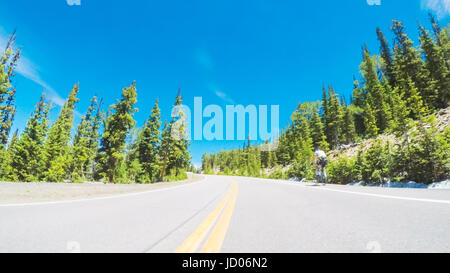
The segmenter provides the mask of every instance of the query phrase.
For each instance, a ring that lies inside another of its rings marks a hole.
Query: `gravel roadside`
[[[0,204],[8,204],[42,202],[80,199],[102,197],[123,194],[140,192],[172,187],[182,185],[199,181],[203,179],[203,175],[188,173],[188,180],[173,182],[164,182],[149,184],[106,184],[98,182],[80,183],[57,183],[35,182],[28,183],[12,182],[0,182]]]

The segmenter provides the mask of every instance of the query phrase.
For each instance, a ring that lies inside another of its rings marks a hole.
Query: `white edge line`
[[[450,204],[450,200],[429,199],[423,198],[404,197],[392,195],[388,195],[369,193],[359,192],[344,190],[333,189],[327,188],[322,188],[324,187],[318,188],[317,187],[312,189],[323,190],[338,192],[351,194],[368,196],[384,198],[393,199],[416,201],[424,202],[437,203]],[[289,184],[288,185],[298,186],[309,187],[306,185],[301,185]]]
[[[282,180],[272,180],[274,181],[281,182],[281,184],[285,184],[285,185],[306,187],[312,189],[320,190],[324,190],[338,192],[352,194],[369,196],[376,197],[392,199],[406,200],[413,201],[427,202],[432,203],[450,204],[450,200],[429,199],[423,198],[404,197],[392,195],[388,195],[369,193],[359,192],[344,190],[333,189],[320,187],[311,187],[307,185],[299,184],[299,183]],[[257,178],[256,178],[258,181],[270,183],[270,181],[264,181]]]
[[[338,192],[353,194],[360,195],[370,196],[383,198],[396,199],[404,200],[417,201],[435,203],[439,203],[450,204],[450,200],[429,199],[423,198],[404,197],[392,195],[386,195],[369,193],[359,192],[350,191],[334,189],[324,188],[316,188],[318,189],[331,191]]]
[[[139,192],[132,193],[128,193],[115,195],[99,197],[88,198],[78,199],[67,200],[55,201],[37,202],[25,203],[20,203],[14,204],[16,203],[8,204],[0,204],[0,207],[14,207],[25,206],[44,205],[48,205],[59,204],[79,202],[88,201],[93,201],[107,199],[127,197],[155,192],[159,192],[164,191],[180,188],[187,186],[188,186],[202,182],[208,177],[204,176],[202,177],[204,178],[198,181],[189,183],[182,185],[169,187],[161,189],[157,189]]]

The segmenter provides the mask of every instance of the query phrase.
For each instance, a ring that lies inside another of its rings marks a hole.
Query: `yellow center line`
[[[226,204],[232,193],[234,188],[235,182],[233,183],[223,200],[219,204],[198,227],[183,243],[181,246],[177,248],[176,253],[191,253],[196,251],[200,244],[203,240],[208,232],[210,231]]]
[[[211,233],[210,237],[206,242],[201,251],[203,253],[215,253],[219,252],[222,246],[227,231],[229,226],[235,205],[237,197],[238,190],[237,183],[233,180],[233,194],[226,207],[222,215],[217,224]]]

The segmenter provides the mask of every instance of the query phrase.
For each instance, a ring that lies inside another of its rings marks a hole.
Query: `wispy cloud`
[[[56,105],[61,106],[64,104],[65,100],[48,84],[43,80],[41,78],[38,72],[38,68],[35,64],[25,57],[24,58],[23,53],[20,58],[16,68],[16,72],[20,74],[24,77],[34,82],[42,87],[51,101]],[[8,40],[8,36],[0,28],[0,50],[4,50],[5,47]]]
[[[21,58],[16,68],[17,73],[43,87],[49,99],[55,104],[62,107],[65,102],[65,101],[53,88],[40,78],[39,74],[38,73],[35,68],[34,64],[29,61],[29,60],[25,58]]]
[[[216,90],[214,91],[217,96],[224,101],[231,104],[235,104],[233,99],[232,99],[225,93],[221,91]]]
[[[212,58],[208,51],[204,48],[198,48],[195,53],[194,56],[196,62],[205,70],[209,71],[213,70],[214,63]],[[219,98],[226,103],[233,104],[235,104],[234,100],[227,94],[223,91],[222,92],[223,89],[221,88],[213,82],[211,82],[207,84],[207,88],[208,88],[210,92],[212,92]]]
[[[421,5],[422,5],[422,9],[430,10],[436,13],[437,17],[441,19],[449,15],[450,15],[450,0],[422,0]]]

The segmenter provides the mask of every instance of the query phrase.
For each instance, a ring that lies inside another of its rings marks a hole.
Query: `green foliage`
[[[54,182],[59,182],[64,180],[70,165],[70,150],[69,143],[71,136],[71,132],[73,124],[75,104],[80,100],[76,97],[79,91],[79,85],[75,84],[57,119],[50,129],[45,143],[44,152],[44,171],[41,178],[45,181]]]
[[[375,113],[372,107],[368,102],[365,106],[364,125],[365,123],[366,132],[366,136],[369,138],[377,136],[379,129],[377,126],[376,121]]]
[[[341,112],[342,120],[340,129],[341,141],[344,144],[349,144],[354,143],[357,137],[354,118],[355,115],[352,111],[353,108],[342,106],[341,108]]]
[[[73,141],[71,167],[71,171],[72,181],[79,182],[93,178],[93,168],[94,159],[97,153],[98,145],[98,138],[99,134],[98,132],[102,118],[101,107],[101,103],[98,103],[96,95],[91,99],[91,103],[87,110],[86,114],[82,118],[81,122],[78,127]]]
[[[435,43],[429,33],[424,27],[419,25],[420,33],[420,38],[422,52],[425,59],[425,66],[428,71],[431,78],[430,83],[433,83],[429,90],[430,91],[427,97],[428,101],[428,105],[434,106],[438,108],[446,107],[450,98],[449,94],[450,86],[450,80],[449,69],[446,62],[445,52],[444,47],[441,46],[443,41],[436,35],[437,40]],[[439,34],[440,29],[433,17],[432,18],[433,26],[435,29],[435,35]]]
[[[122,99],[110,107],[106,120],[98,154],[98,172],[99,176],[107,179],[110,183],[115,182],[116,174],[120,173],[119,169],[122,165],[124,157],[124,151],[126,144],[126,139],[129,132],[135,123],[133,116],[137,109],[133,107],[137,101],[137,93],[134,81],[131,86],[123,89],[122,95]]]
[[[355,158],[350,158],[343,156],[331,161],[327,169],[330,182],[342,184],[362,180],[368,183],[383,183],[387,181],[407,180],[425,183],[427,184],[448,179],[450,167],[449,161],[450,155],[450,127],[447,126],[445,130],[441,133],[437,133],[437,129],[434,125],[434,117],[432,115],[419,121],[416,126],[404,141],[400,144],[392,146],[389,142],[384,143],[379,139],[374,140],[370,147],[364,148],[360,150]]]
[[[155,104],[152,110],[149,120],[146,121],[143,130],[139,136],[138,143],[138,162],[142,169],[142,173],[139,180],[144,183],[153,182],[158,181],[160,173],[159,154],[160,142],[159,134],[160,136],[161,117],[160,110],[158,104],[158,100],[156,100]]]
[[[12,178],[13,172],[12,163],[12,159],[14,155],[14,150],[18,140],[18,130],[16,130],[13,136],[10,141],[7,149],[0,147],[0,178],[13,180]]]
[[[339,127],[342,123],[341,105],[339,101],[338,94],[335,93],[334,88],[330,86],[327,93],[325,93],[325,87],[324,90],[323,106],[324,104],[323,113],[323,120],[325,129],[325,135],[328,142],[331,148],[337,148],[339,144]]]
[[[186,119],[184,111],[181,106],[182,100],[181,92],[180,89],[175,100],[172,115],[172,119],[170,123],[165,122],[161,140],[161,146],[159,150],[159,157],[162,163],[159,179],[164,179],[168,174],[172,177],[177,177],[182,176],[182,172],[190,166],[190,155],[188,150],[189,142],[187,139],[186,130]]]
[[[187,173],[186,175],[186,170],[182,169],[178,170],[172,169],[169,175],[166,175],[163,179],[163,181],[171,182],[174,181],[184,180],[188,178]]]
[[[384,133],[393,133],[401,142],[394,146],[375,139],[367,149],[361,149],[355,158],[339,157],[328,166],[330,180],[335,183],[344,183],[362,179],[367,182],[381,183],[393,179],[406,179],[429,183],[447,178],[449,171],[449,128],[438,134],[431,113],[448,106],[450,95],[450,42],[447,28],[442,28],[431,15],[432,34],[419,24],[420,47],[415,47],[401,22],[393,21],[394,44],[391,48],[381,30],[377,28],[377,36],[380,43],[379,56],[370,54],[369,49],[364,45],[359,79],[354,78],[353,92],[349,105],[343,96],[336,93],[333,87],[323,88],[322,102],[305,102],[299,105],[292,115],[291,122],[279,137],[277,149],[267,151],[247,140],[241,148],[202,156],[202,168],[205,173],[217,173],[277,178],[295,177],[300,178],[309,178],[314,174],[311,159],[314,147],[318,146],[324,150],[337,149],[365,138],[375,138]],[[136,111],[137,93],[135,85],[123,89],[122,99],[109,107],[105,120],[100,109],[101,103],[94,97],[70,144],[74,110],[77,102],[78,84],[73,88],[57,119],[48,131],[50,106],[43,95],[20,137],[16,133],[8,144],[9,134],[15,114],[15,89],[10,82],[21,51],[12,49],[16,34],[13,33],[0,60],[0,179],[26,181],[59,181],[70,180],[74,182],[97,179],[103,179],[117,183],[143,183],[186,178],[185,170],[192,169],[186,136],[185,115],[181,108],[182,99],[180,91],[175,100],[172,119],[164,124],[164,129],[160,133],[161,115],[157,101],[139,134],[130,134],[135,126],[133,116]],[[288,167],[285,173],[280,167]],[[99,130],[102,134],[99,144]]]
[[[329,145],[326,140],[326,137],[324,133],[324,126],[322,122],[321,121],[318,111],[315,111],[313,114],[310,122],[311,136],[314,148],[315,147],[320,147],[322,150],[327,151],[329,147]]]
[[[274,170],[268,177],[268,178],[273,179],[287,179],[288,177],[286,173],[281,170],[281,169],[278,168]]]
[[[384,35],[380,28],[375,29],[377,33],[377,37],[380,43],[380,55],[382,59],[383,63],[383,73],[388,80],[390,86],[395,86],[396,84],[394,69],[393,62],[393,54],[388,42],[387,38]]]
[[[357,163],[356,157],[350,158],[346,156],[341,156],[336,159],[331,161],[326,170],[327,171],[328,179],[330,183],[339,184],[346,184],[352,182],[360,181],[361,179],[360,175],[356,166],[356,161]]]
[[[368,182],[382,183],[386,180],[390,178],[390,162],[392,161],[389,146],[390,148],[389,142],[384,146],[380,139],[376,139],[368,149],[364,152],[362,156],[362,160],[358,162],[361,175],[363,181]]]
[[[0,59],[0,149],[5,147],[8,141],[10,131],[15,114],[16,110],[15,101],[15,97],[16,89],[12,86],[11,82],[14,75],[14,70],[19,60],[20,56],[20,50],[14,51],[13,47],[16,37],[14,32],[10,37],[7,43],[5,51],[1,54]]]
[[[407,154],[408,166],[408,179],[426,183],[430,183],[448,178],[449,172],[450,144],[449,139],[450,133],[450,127],[447,127],[443,133],[438,134],[434,122],[435,124],[434,116],[431,116],[425,119],[421,119],[418,123],[417,129],[411,133],[411,141],[409,144],[409,148],[405,150],[409,153]]]
[[[36,105],[35,110],[28,122],[26,127],[20,138],[12,148],[12,156],[11,165],[12,171],[8,179],[15,181],[24,181],[29,182],[38,181],[43,172],[44,152],[43,148],[46,135],[47,135],[49,121],[48,120],[49,110],[51,105],[45,102],[45,95],[42,95],[40,100]]]
[[[8,41],[6,49],[0,57],[0,179],[18,181],[42,181],[59,182],[63,181],[82,182],[88,180],[105,180],[116,183],[145,183],[161,181],[163,179],[174,180],[186,178],[185,170],[193,170],[188,149],[189,144],[185,136],[184,112],[178,110],[183,100],[179,91],[174,107],[179,112],[165,128],[165,132],[161,136],[160,127],[160,110],[156,102],[149,119],[144,125],[136,140],[128,140],[130,131],[136,126],[133,116],[137,109],[133,107],[137,101],[137,91],[134,83],[129,87],[123,89],[121,100],[109,107],[106,118],[101,110],[102,103],[95,96],[78,126],[71,144],[75,107],[78,100],[79,84],[74,86],[54,123],[49,129],[49,113],[51,105],[47,103],[43,94],[20,137],[17,130],[6,148],[16,109],[15,104],[15,89],[10,82],[20,55],[20,50],[14,51],[15,32]],[[274,164],[274,158],[272,154],[270,164]],[[99,133],[103,124],[101,140]]]

